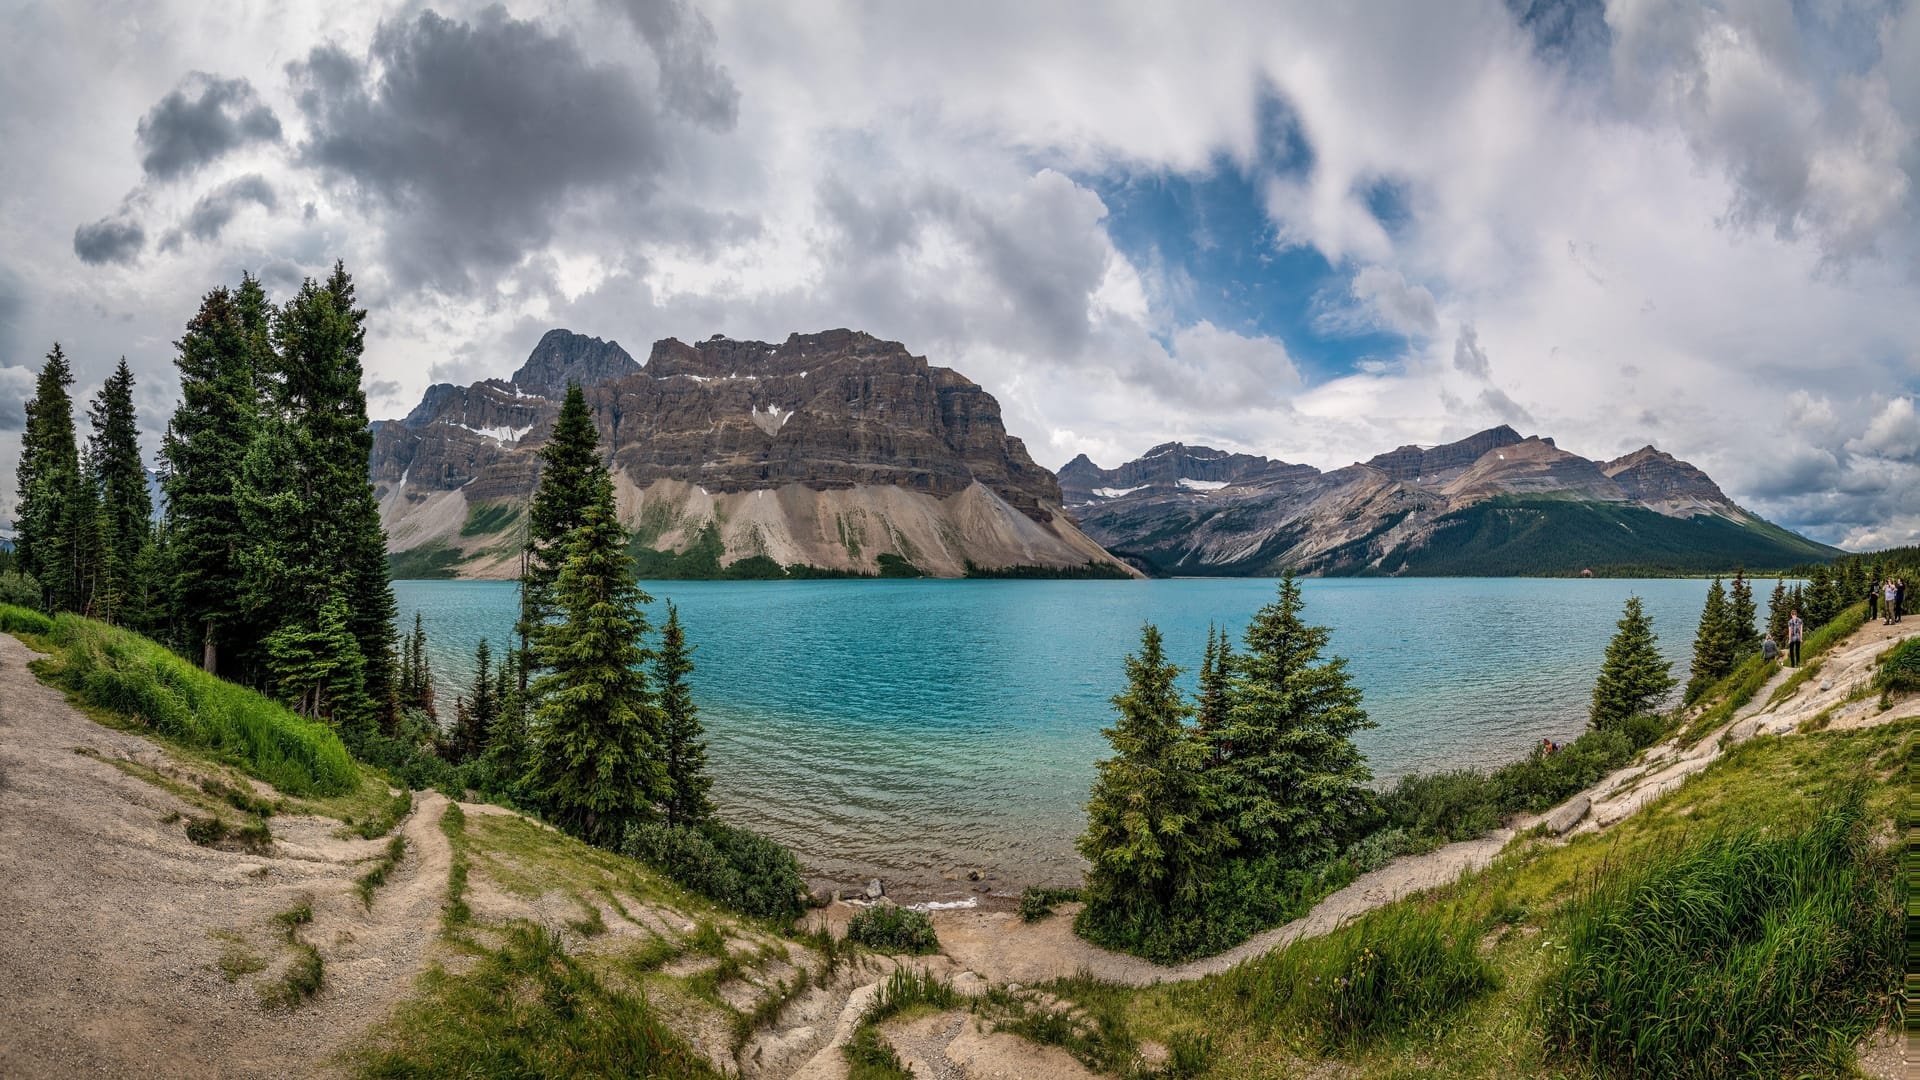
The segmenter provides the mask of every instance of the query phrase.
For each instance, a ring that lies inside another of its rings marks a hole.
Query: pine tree
[[[1217,813],[1219,794],[1208,775],[1208,748],[1186,726],[1194,711],[1175,686],[1180,669],[1166,659],[1160,631],[1150,623],[1143,628],[1139,652],[1126,658],[1127,689],[1111,699],[1119,719],[1103,731],[1115,755],[1099,763],[1087,806],[1088,824],[1076,846],[1090,864],[1086,877],[1087,920],[1093,924],[1135,923],[1159,917],[1176,905],[1194,900],[1211,867],[1232,842]]]
[[[1830,567],[1823,563],[1816,563],[1811,570],[1802,600],[1802,613],[1806,631],[1810,632],[1830,622],[1845,606]]]
[[[1751,583],[1744,575],[1744,567],[1736,570],[1729,592],[1729,621],[1734,641],[1735,662],[1758,649],[1760,637],[1760,631],[1757,624],[1757,611]]]
[[[616,841],[628,824],[650,819],[669,793],[661,751],[659,708],[643,665],[647,655],[642,643],[650,627],[640,606],[651,601],[634,582],[625,531],[615,520],[610,480],[601,472],[585,519],[569,540],[551,596],[558,621],[541,626],[535,639],[536,655],[545,672],[533,685],[534,712],[529,734],[530,769],[523,786],[557,825],[593,843]]]
[[[1288,865],[1306,867],[1334,854],[1352,825],[1364,817],[1371,804],[1370,772],[1351,738],[1355,732],[1372,727],[1341,657],[1321,658],[1330,631],[1301,621],[1304,604],[1299,583],[1290,573],[1280,582],[1277,599],[1257,612],[1243,634],[1243,651],[1232,661],[1225,723],[1210,734],[1228,827],[1238,847],[1250,857],[1273,856]]]
[[[205,670],[234,675],[241,655],[251,653],[262,635],[245,621],[235,583],[241,580],[241,554],[252,540],[242,522],[236,482],[257,430],[260,408],[254,352],[232,292],[221,286],[209,292],[176,345],[181,396],[163,441],[164,480],[172,573],[172,620],[178,624],[183,647],[200,653]]]
[[[665,806],[666,819],[673,824],[693,824],[706,820],[714,810],[708,795],[712,782],[706,768],[706,751],[701,724],[686,678],[695,669],[675,605],[669,604],[660,647],[654,658],[654,677],[658,690],[663,728],[663,754],[669,790]]]
[[[80,469],[66,498],[73,526],[69,535],[66,561],[71,571],[71,609],[87,616],[107,620],[112,619],[118,598],[108,579],[108,565],[112,557],[107,535],[107,524],[101,500],[98,467],[90,450],[82,450]]]
[[[138,430],[133,395],[134,380],[124,356],[91,404],[89,414],[92,430],[88,447],[103,520],[102,543],[109,557],[104,568],[104,590],[116,612],[127,607],[129,600],[143,589],[136,581],[137,568],[151,533],[152,505],[145,468],[138,443]]]
[[[478,759],[485,753],[489,734],[497,722],[499,712],[497,687],[489,643],[482,637],[476,647],[475,658],[476,672],[468,694],[462,700],[464,706],[457,717],[449,739],[450,759],[458,763]]]
[[[296,588],[288,600],[297,606],[320,583],[337,583],[348,603],[350,626],[365,661],[366,694],[380,717],[391,719],[395,699],[395,605],[386,562],[386,543],[368,473],[372,439],[361,382],[366,310],[355,308],[355,285],[338,261],[324,286],[309,278],[272,320],[273,340],[279,347],[272,387],[274,405],[289,426],[298,454],[297,490],[305,502],[326,511],[296,546],[290,563]]]
[[[1670,662],[1660,658],[1651,620],[1645,615],[1640,597],[1634,596],[1627,599],[1615,634],[1607,647],[1601,671],[1594,691],[1590,719],[1593,728],[1604,731],[1618,729],[1631,717],[1647,714],[1657,707],[1674,686]]]
[[[1770,599],[1767,634],[1784,649],[1786,639],[1787,625],[1791,612],[1791,598],[1787,587],[1783,579],[1778,579]]]
[[[35,396],[26,404],[21,456],[17,466],[16,549],[20,568],[40,583],[45,611],[78,610],[82,599],[73,563],[74,548],[79,538],[79,510],[74,503],[84,479],[75,438],[71,398],[67,388],[74,382],[70,366],[60,344],[54,343],[37,378]]]
[[[351,618],[346,600],[337,594],[326,598],[313,622],[290,621],[269,635],[264,643],[270,675],[279,694],[302,714],[328,721],[348,735],[357,737],[369,733],[368,721],[372,710],[365,693],[365,662],[351,629]]]
[[[1232,656],[1230,637],[1210,624],[1199,680],[1199,694],[1197,714],[1197,729],[1203,736],[1218,729],[1225,722],[1229,700]]]
[[[1710,585],[1696,635],[1689,680],[1685,692],[1685,700],[1689,705],[1696,701],[1714,684],[1731,672],[1735,661],[1735,641],[1733,615],[1720,579],[1716,576]]]
[[[520,671],[522,653],[516,649],[509,649],[504,655],[496,677],[497,716],[487,735],[487,746],[482,758],[487,788],[490,793],[512,795],[519,791],[522,778],[529,772],[527,711],[525,705],[527,695]]]

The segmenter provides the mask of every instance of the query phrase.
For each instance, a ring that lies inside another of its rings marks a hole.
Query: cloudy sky
[[[0,520],[10,515],[22,401],[51,342],[66,345],[87,396],[123,354],[134,367],[151,451],[176,395],[170,344],[206,289],[252,269],[278,297],[343,257],[371,308],[367,385],[374,416],[402,416],[430,383],[506,375],[554,325],[618,340],[640,357],[657,337],[756,337],[850,325],[896,340],[985,384],[1041,464],[1056,468],[1081,451],[1110,466],[1172,438],[1335,467],[1400,444],[1438,442],[1503,422],[1597,458],[1653,443],[1703,466],[1746,506],[1816,537],[1856,548],[1920,541],[1920,0],[1405,0],[1399,3],[617,0],[569,3],[0,1]]]

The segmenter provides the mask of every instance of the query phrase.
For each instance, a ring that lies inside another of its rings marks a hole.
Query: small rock
[[[876,878],[869,881],[865,888],[864,893],[869,900],[876,900],[885,895],[884,885],[880,879]]]
[[[976,882],[982,880],[983,875],[978,869],[968,870],[968,880]]]
[[[1826,679],[1821,682],[1820,687],[1821,691],[1827,691],[1832,689],[1833,685],[1833,681],[1830,679]]]

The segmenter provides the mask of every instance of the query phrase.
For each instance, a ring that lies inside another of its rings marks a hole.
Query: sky
[[[1503,422],[1599,460],[1651,443],[1701,466],[1748,509],[1852,550],[1920,541],[1920,0],[1373,0],[1363,3],[910,0],[208,3],[179,0],[0,1],[0,344],[0,523],[10,518],[22,407],[53,341],[72,356],[83,402],[123,355],[132,367],[150,457],[177,395],[172,343],[206,291],[251,270],[280,298],[343,259],[370,311],[365,383],[373,417],[404,416],[429,384],[508,376],[553,326],[616,340],[640,359],[662,337],[769,339],[846,325],[897,341],[985,386],[1039,463],[1056,469],[1079,452],[1111,467],[1172,439],[1335,468],[1402,444],[1445,442]]]

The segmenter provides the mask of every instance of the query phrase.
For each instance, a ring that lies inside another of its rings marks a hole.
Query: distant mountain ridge
[[[791,574],[985,574],[1130,576],[1134,573],[1081,533],[1061,508],[1063,496],[1053,475],[1033,462],[1022,442],[1006,433],[996,399],[961,374],[913,355],[902,345],[846,329],[790,336],[778,344],[714,336],[693,346],[671,338],[656,342],[644,366],[611,341],[557,329],[546,333],[511,379],[435,385],[403,420],[377,422],[370,466],[397,575],[507,577],[517,574],[525,504],[537,483],[537,448],[547,440],[568,382],[582,384],[613,473],[620,516],[635,534],[635,554],[644,576],[787,576]]]
[[[1593,461],[1503,425],[1437,447],[1404,446],[1332,472],[1265,458],[1170,442],[1114,469],[1101,469],[1082,454],[1060,471],[1066,505],[1090,538],[1155,573],[1256,575],[1287,569],[1320,574],[1551,574],[1641,567],[1709,571],[1740,565],[1773,569],[1836,556],[1838,551],[1778,527],[1734,503],[1703,471],[1650,445],[1606,463]]]

